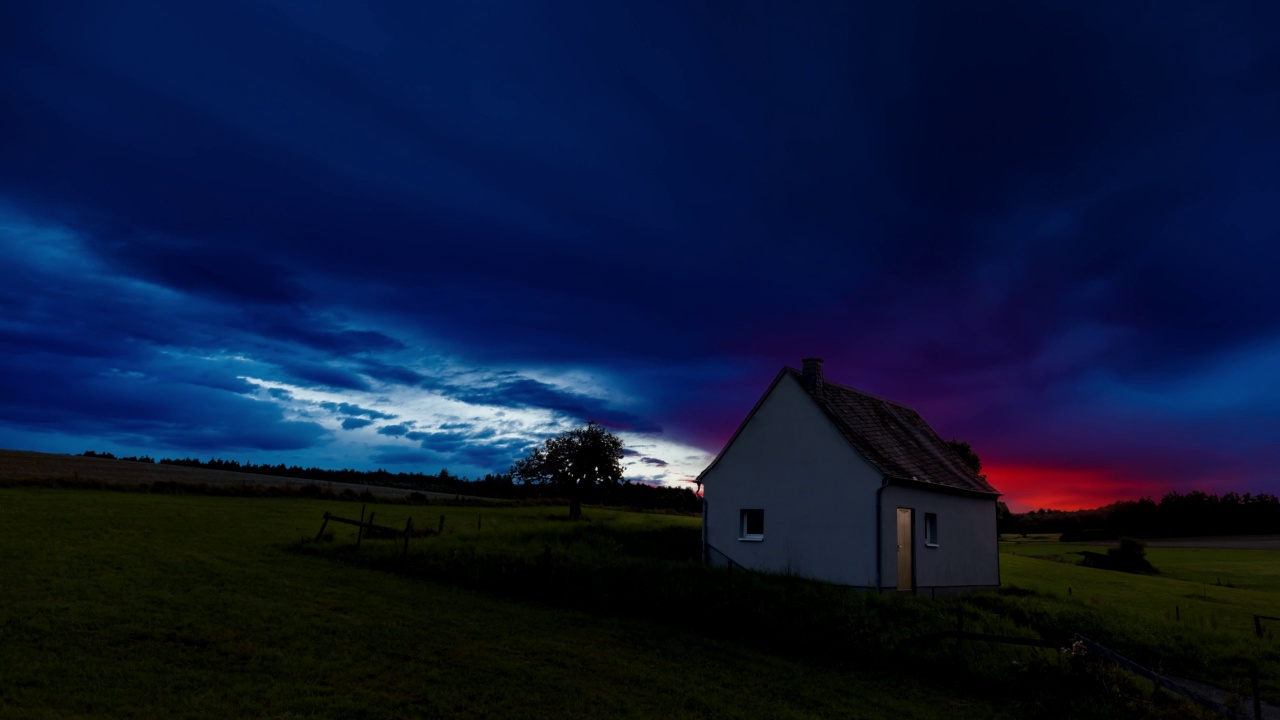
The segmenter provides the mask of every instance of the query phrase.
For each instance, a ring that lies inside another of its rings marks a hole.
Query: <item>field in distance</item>
[[[194,485],[227,486],[255,485],[293,490],[305,486],[318,486],[336,493],[348,490],[359,493],[367,491],[379,497],[396,498],[407,497],[413,490],[372,485],[320,481],[229,471],[156,464],[123,460],[0,449],[0,487],[7,483],[70,481],[77,482],[131,485],[175,482]],[[423,492],[427,497],[454,498],[455,494]]]
[[[1271,534],[1267,535],[1248,535],[1162,538],[1141,539],[1150,548],[1238,549],[1245,550],[1280,550],[1280,535]],[[1002,549],[1007,552],[1016,547],[1059,542],[1060,534],[1055,533],[1033,534],[1024,537],[1018,534],[1006,533],[1000,536],[1005,545]],[[1117,541],[1074,542],[1073,545],[1103,546],[1117,546]]]
[[[1277,541],[1277,536],[1241,536],[1234,538],[1184,538],[1150,541],[1146,550],[1146,557],[1159,572],[1161,578],[1202,584],[1229,589],[1258,590],[1280,594],[1280,550],[1271,548]],[[1082,552],[1097,552],[1116,543],[1059,543],[1055,536],[1045,536],[1041,539],[1034,536],[1026,539],[1002,542],[999,547],[1004,555],[1037,558],[1078,565],[1083,557]],[[1280,614],[1280,607],[1275,607],[1273,612],[1261,614]]]

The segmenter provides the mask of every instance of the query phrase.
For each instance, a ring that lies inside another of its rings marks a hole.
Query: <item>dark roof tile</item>
[[[916,411],[904,405],[824,379],[820,393],[809,393],[859,454],[888,477],[925,483],[980,493],[999,494],[984,478],[972,470],[946,442],[932,429]],[[801,373],[792,368],[785,369],[802,381]]]

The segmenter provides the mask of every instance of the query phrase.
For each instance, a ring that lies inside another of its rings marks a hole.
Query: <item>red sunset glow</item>
[[[1015,512],[1025,512],[1042,508],[1064,510],[1075,510],[1101,507],[1119,500],[1137,499],[1146,496],[1158,498],[1169,490],[1167,484],[1151,479],[1128,477],[1106,468],[1066,468],[1030,465],[984,465],[983,470],[991,484],[1003,494],[1001,499]]]

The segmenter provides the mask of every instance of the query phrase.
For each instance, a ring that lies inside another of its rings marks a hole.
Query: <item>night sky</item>
[[[970,441],[1012,509],[1073,508],[1177,490],[1276,492],[1280,486],[1280,3],[1129,2],[389,3],[375,10],[344,2],[112,2],[4,2],[0,16],[0,447],[78,453],[86,450],[476,475],[503,470],[533,443],[592,418],[617,431],[629,445],[628,478],[672,484],[694,478],[729,437],[782,365],[824,356],[828,378],[915,406],[942,436]]]

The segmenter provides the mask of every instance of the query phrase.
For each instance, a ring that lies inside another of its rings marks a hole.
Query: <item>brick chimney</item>
[[[823,359],[819,358],[804,358],[802,361],[802,383],[806,389],[816,396],[822,396],[824,385],[823,374]]]

